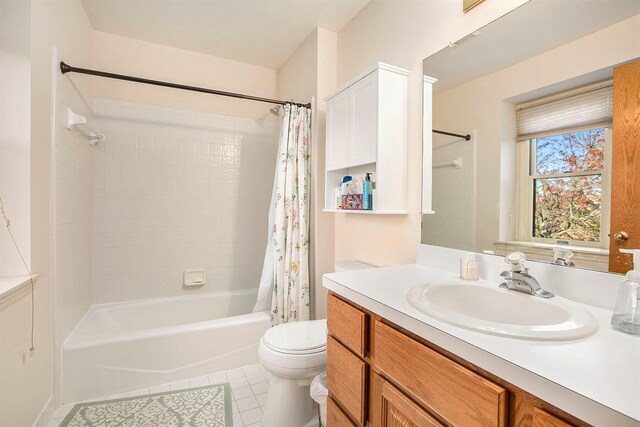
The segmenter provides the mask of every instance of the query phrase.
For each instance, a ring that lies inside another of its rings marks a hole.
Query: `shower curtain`
[[[284,106],[271,206],[269,214],[269,235],[258,296],[254,312],[271,309],[271,321],[273,325],[292,321],[309,319],[309,236],[310,178],[310,137],[311,109],[288,104]]]

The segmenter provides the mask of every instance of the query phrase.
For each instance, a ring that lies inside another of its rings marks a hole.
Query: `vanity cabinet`
[[[548,427],[584,426],[588,425],[548,403],[403,329],[332,292],[328,298],[327,381],[329,393],[328,416],[328,427],[357,426],[361,427],[440,426],[483,427],[489,426]]]
[[[325,211],[336,211],[352,213],[387,213],[406,213],[407,159],[407,105],[408,71],[387,64],[377,63],[356,77],[326,98],[327,105],[326,128],[326,173],[325,180],[326,190]],[[370,171],[376,184],[376,209],[367,211],[350,211],[338,209],[334,190],[338,187],[344,176],[363,174]]]

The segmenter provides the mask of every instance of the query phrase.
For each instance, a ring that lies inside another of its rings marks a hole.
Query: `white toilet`
[[[321,320],[294,322],[276,326],[264,333],[259,345],[259,356],[260,362],[271,375],[270,385],[262,421],[265,427],[307,427],[318,426],[318,413],[310,396],[310,384],[312,379],[326,369],[326,319]]]
[[[259,344],[259,361],[271,375],[271,379],[262,421],[264,427],[315,427],[319,425],[317,408],[310,396],[310,386],[312,378],[326,370],[326,336],[327,332],[326,319],[294,322],[276,326],[266,331]],[[354,261],[335,263],[335,272],[366,269],[375,267]]]

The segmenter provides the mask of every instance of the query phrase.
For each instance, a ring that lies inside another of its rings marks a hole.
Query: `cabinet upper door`
[[[349,129],[349,91],[345,90],[328,100],[327,105],[327,132],[326,139],[327,143],[326,150],[326,170],[333,170],[348,167]]]
[[[376,162],[378,128],[377,123],[378,101],[378,71],[375,71],[357,82],[349,88],[350,128],[348,158],[349,156],[349,166],[354,166]]]

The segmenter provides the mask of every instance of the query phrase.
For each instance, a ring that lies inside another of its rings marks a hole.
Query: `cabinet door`
[[[533,413],[533,420],[532,427],[571,427],[571,425],[567,423],[553,415],[539,408],[534,408]]]
[[[348,153],[349,161],[349,166],[353,166],[376,162],[377,148],[377,118],[378,104],[377,95],[378,70],[352,85],[349,90],[350,126],[349,149]]]
[[[379,393],[378,397],[374,394],[373,399],[377,401],[375,405],[376,409],[379,413],[374,415],[374,425],[381,427],[440,427],[444,425],[442,424],[414,402],[385,380],[376,375],[375,382],[376,382],[375,393]]]
[[[327,101],[327,108],[326,127],[327,131],[326,140],[326,170],[333,170],[348,167],[349,131],[349,93],[347,89]]]
[[[327,427],[356,427],[355,425],[333,400],[329,396],[327,399]]]
[[[327,336],[327,385],[330,397],[355,421],[357,426],[361,427],[365,426],[366,418],[367,368],[366,364],[331,336]]]

